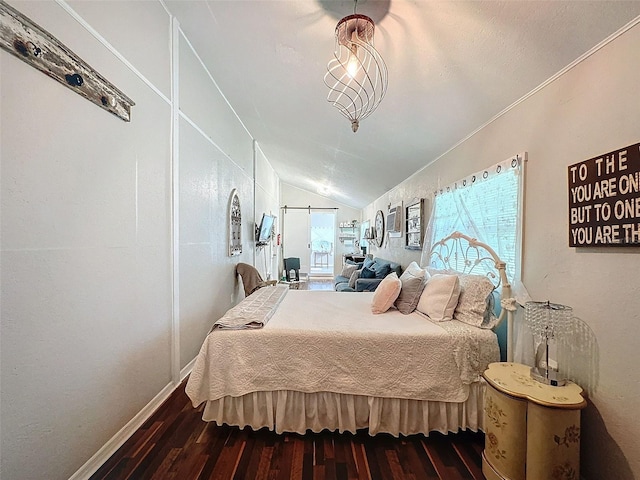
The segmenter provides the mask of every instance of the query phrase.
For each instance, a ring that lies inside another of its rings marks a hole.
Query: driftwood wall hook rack
[[[79,94],[125,121],[130,121],[130,109],[135,103],[68,48],[46,31],[2,0],[0,0],[0,47]]]

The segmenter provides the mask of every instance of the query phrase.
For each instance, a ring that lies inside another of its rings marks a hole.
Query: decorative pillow
[[[432,321],[448,321],[452,319],[460,294],[460,283],[457,275],[439,274],[435,274],[429,278],[420,298],[416,308],[419,312],[423,313],[429,317]]]
[[[402,284],[396,273],[388,274],[380,283],[376,289],[373,298],[371,306],[371,311],[375,314],[380,314],[385,312],[393,305],[401,290]]]
[[[375,262],[370,266],[368,268],[374,271],[374,278],[381,279],[385,278],[391,271],[391,267],[388,263],[380,264],[379,264]]]
[[[368,267],[364,267],[362,268],[360,277],[363,278],[376,278],[376,272],[373,267],[373,265],[372,265]]]
[[[350,278],[354,271],[358,270],[358,266],[355,264],[345,264],[340,275],[341,276],[345,277]]]
[[[475,326],[489,329],[494,327],[497,321],[493,311],[493,298],[492,293],[494,289],[494,285],[486,276],[480,275],[459,275],[461,291],[458,303],[455,309],[454,318],[462,322]]]
[[[428,266],[427,265],[426,269],[429,275],[433,276],[434,275],[438,274],[459,275],[460,273],[452,269],[440,269]]]
[[[367,257],[363,262],[363,267],[368,267],[374,263],[374,260],[371,258]]]
[[[355,284],[357,279],[360,278],[360,274],[362,270],[361,268],[360,270],[356,270],[351,274],[349,282],[349,287],[353,289],[355,289]]]
[[[411,262],[407,268],[400,277],[402,288],[400,293],[395,302],[396,307],[404,314],[408,314],[414,311],[416,308],[429,277],[428,273],[424,270],[420,268],[416,262]]]

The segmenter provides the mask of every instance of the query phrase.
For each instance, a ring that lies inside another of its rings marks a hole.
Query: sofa
[[[377,257],[373,258],[366,258],[363,262],[357,263],[349,261],[345,264],[346,269],[343,268],[342,272],[334,277],[334,287],[336,291],[343,292],[357,292],[374,291],[386,275],[395,272],[399,277],[402,273],[402,269],[401,264]],[[350,285],[351,276],[343,275],[344,273],[348,273],[349,269],[357,272],[357,278],[353,286]]]

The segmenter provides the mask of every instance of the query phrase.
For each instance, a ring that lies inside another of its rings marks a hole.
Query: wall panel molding
[[[124,65],[163,100],[168,104],[171,103],[170,99],[163,94],[151,81],[147,78],[112,45],[65,1],[63,0],[53,0],[97,40]],[[167,17],[170,19],[173,17]]]

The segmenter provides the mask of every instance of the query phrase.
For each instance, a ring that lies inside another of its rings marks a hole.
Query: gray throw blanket
[[[215,322],[212,329],[247,329],[262,328],[273,315],[282,300],[289,290],[288,285],[283,284],[272,287],[260,288],[244,299],[237,305],[226,312],[224,316]]]

